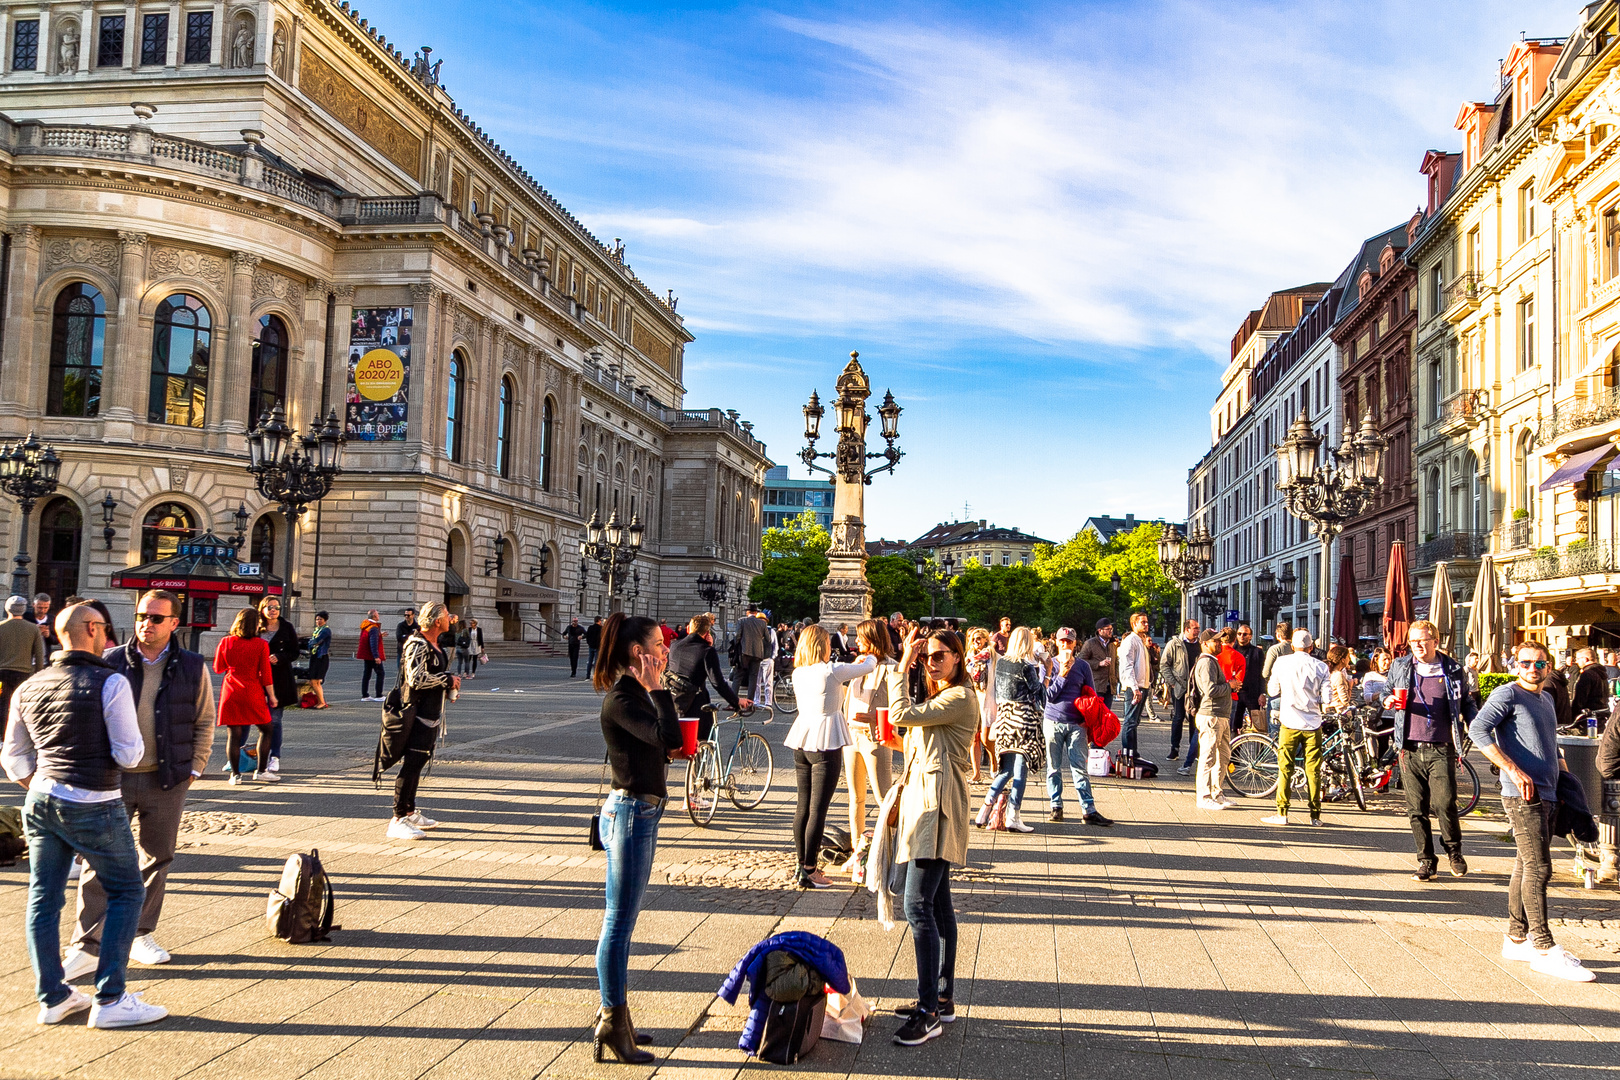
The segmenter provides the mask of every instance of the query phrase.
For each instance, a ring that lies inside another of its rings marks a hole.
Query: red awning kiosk
[[[182,624],[191,627],[189,648],[196,651],[203,631],[214,627],[221,616],[220,601],[236,597],[247,603],[254,603],[263,595],[282,595],[285,586],[281,579],[259,573],[259,565],[237,561],[238,547],[209,532],[180,544],[174,556],[113,573],[111,587],[139,590],[164,589],[178,593],[183,601]]]

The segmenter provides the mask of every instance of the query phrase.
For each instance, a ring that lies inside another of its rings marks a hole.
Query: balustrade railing
[[[1522,550],[1530,547],[1533,534],[1533,521],[1529,517],[1502,521],[1493,531],[1495,539],[1495,551],[1499,553]]]
[[[1550,416],[1544,417],[1538,426],[1537,437],[1539,443],[1545,445],[1562,436],[1581,429],[1620,419],[1620,387],[1603,389],[1595,396],[1572,399],[1555,405]]]
[[[1486,537],[1466,530],[1440,534],[1417,547],[1415,566],[1426,567],[1442,561],[1464,561],[1477,559],[1486,550]]]
[[[1612,546],[1608,542],[1577,541],[1560,548],[1542,548],[1509,564],[1506,571],[1509,581],[1523,583],[1611,572],[1615,569]]]

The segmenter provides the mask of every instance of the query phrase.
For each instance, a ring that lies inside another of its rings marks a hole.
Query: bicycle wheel
[[[700,743],[697,752],[688,762],[685,791],[689,816],[697,826],[707,826],[713,818],[717,805],[720,779],[717,754],[712,742]]]
[[[1234,740],[1231,746],[1230,760],[1225,782],[1238,795],[1253,798],[1264,798],[1274,793],[1278,782],[1278,760],[1276,746],[1266,734],[1247,733]]]
[[[753,809],[760,805],[769,789],[773,774],[773,762],[770,748],[766,740],[759,733],[749,733],[741,741],[733,754],[728,774],[728,794],[734,805],[740,809]]]
[[[796,697],[791,677],[778,679],[773,690],[773,708],[787,714],[797,713],[797,706]]]
[[[1363,768],[1359,750],[1346,748],[1341,750],[1343,763],[1349,775],[1348,785],[1360,810],[1367,811],[1367,806],[1362,776]]]
[[[1464,757],[1458,757],[1457,766],[1456,801],[1459,815],[1465,815],[1471,812],[1478,803],[1480,788],[1478,776],[1472,764]]]

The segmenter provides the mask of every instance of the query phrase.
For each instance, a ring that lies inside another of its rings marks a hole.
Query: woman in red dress
[[[214,671],[225,675],[218,712],[218,725],[228,727],[227,756],[228,783],[238,785],[243,781],[238,769],[243,744],[248,726],[258,726],[256,781],[277,781],[280,776],[263,768],[268,763],[271,737],[271,710],[276,704],[268,643],[259,637],[260,617],[252,608],[245,608],[238,613],[227,636],[219,644],[214,661]]]

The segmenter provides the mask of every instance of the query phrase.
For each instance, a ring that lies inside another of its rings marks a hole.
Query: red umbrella
[[[1396,540],[1392,545],[1386,582],[1382,628],[1384,642],[1394,655],[1405,655],[1408,651],[1408,630],[1414,619],[1409,574],[1404,542]]]
[[[1332,638],[1352,645],[1359,639],[1360,615],[1359,600],[1356,589],[1353,562],[1349,553],[1342,555],[1333,612]]]

